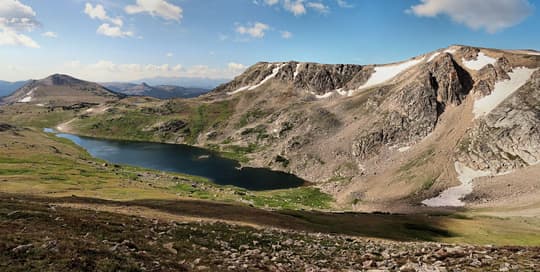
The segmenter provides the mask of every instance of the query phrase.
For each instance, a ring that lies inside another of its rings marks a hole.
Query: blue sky
[[[499,48],[540,49],[539,18],[535,0],[284,0],[56,0],[52,1],[34,0],[0,0],[0,79],[13,81],[31,78],[41,78],[53,73],[60,72],[95,81],[127,81],[156,76],[230,78],[240,73],[247,67],[259,61],[283,61],[292,60],[331,63],[347,63],[366,64],[398,61],[453,44],[463,44]]]

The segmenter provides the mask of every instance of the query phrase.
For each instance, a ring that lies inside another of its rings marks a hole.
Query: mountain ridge
[[[94,103],[100,103],[117,100],[125,96],[117,93],[116,93],[96,83],[86,81],[63,74],[54,74],[39,80],[32,80],[27,83],[8,96],[3,98],[1,102],[8,103],[29,103],[42,105],[47,104],[57,104],[59,105],[83,102]]]
[[[112,90],[126,95],[137,96],[147,96],[156,98],[160,99],[183,98],[192,98],[200,95],[205,93],[209,91],[208,89],[198,88],[189,88],[180,86],[168,85],[161,85],[151,86],[144,82],[140,84],[130,83],[118,83],[112,82],[110,83],[102,83],[100,84]]]
[[[452,46],[391,64],[365,65],[338,65],[294,62],[258,63],[231,81],[198,98],[126,105],[121,103],[107,105],[107,111],[97,109],[89,113],[93,118],[70,121],[70,132],[99,137],[103,133],[98,124],[107,123],[107,131],[117,131],[112,137],[122,138],[122,120],[112,116],[139,116],[129,135],[138,139],[174,143],[184,143],[212,148],[226,153],[234,150],[246,166],[265,167],[292,173],[314,184],[325,192],[335,196],[339,204],[362,210],[384,210],[390,207],[418,207],[426,203],[437,206],[458,205],[500,205],[502,199],[487,186],[481,191],[469,191],[472,181],[501,176],[503,180],[528,168],[540,172],[540,167],[534,163],[540,161],[539,144],[540,109],[533,103],[540,89],[538,85],[540,58],[535,52]],[[531,177],[525,177],[520,184],[535,184]],[[450,199],[437,198],[452,188]],[[522,187],[516,186],[514,197],[519,196]],[[462,202],[470,195],[483,197]],[[160,120],[156,121],[151,114],[159,114]],[[463,176],[474,172],[476,176]]]

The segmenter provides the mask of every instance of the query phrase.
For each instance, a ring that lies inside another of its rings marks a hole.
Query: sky
[[[454,44],[513,49],[540,49],[538,0],[46,0],[0,0],[0,80],[12,81],[43,78],[54,73],[62,73],[97,82],[126,81],[157,77],[183,77],[232,78],[259,61],[302,61],[330,63],[377,64],[399,61]]]

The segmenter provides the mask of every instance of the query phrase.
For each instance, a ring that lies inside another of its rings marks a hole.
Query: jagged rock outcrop
[[[434,129],[440,116],[447,105],[459,105],[469,92],[472,87],[473,81],[470,75],[456,63],[450,54],[445,53],[419,69],[416,73],[409,75],[410,79],[404,84],[397,86],[392,90],[387,90],[388,94],[384,101],[371,110],[377,113],[368,125],[371,129],[360,134],[353,143],[353,154],[361,159],[366,159],[378,153],[379,149],[385,145],[405,144],[417,142],[431,133]]]
[[[495,173],[502,173],[540,162],[540,71],[536,71],[528,82],[511,97],[505,101],[483,119],[478,120],[478,124],[466,135],[459,146],[460,160],[477,169],[489,170]]]
[[[454,105],[459,105],[469,92],[473,85],[473,81],[471,77],[463,68],[458,65],[449,53],[443,53],[443,55],[438,57],[427,65],[427,68],[432,78],[432,86],[436,94],[437,102],[443,106],[451,104]]]
[[[287,84],[296,89],[300,89],[315,94],[321,95],[344,87],[362,71],[363,67],[359,65],[345,64],[336,64],[336,65],[312,63],[303,63],[291,61],[283,63],[268,63],[264,62],[258,63],[248,69],[241,75],[230,82],[220,86],[213,92],[218,93],[229,93],[242,88],[258,86],[261,82],[271,79]]]

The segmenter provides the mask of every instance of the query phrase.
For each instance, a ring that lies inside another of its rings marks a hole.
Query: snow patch
[[[22,103],[26,103],[31,102],[33,98],[33,95],[34,91],[38,88],[34,88],[30,90],[26,95],[26,96],[19,100],[18,102]]]
[[[456,45],[454,45],[449,47],[442,52],[450,54],[455,54],[458,50],[462,48],[463,47]]]
[[[477,57],[476,60],[472,60],[468,61],[464,59],[463,60],[463,64],[468,68],[474,70],[479,70],[489,64],[495,64],[497,60],[484,54],[483,52],[479,52]]]
[[[435,52],[435,53],[431,55],[427,61],[427,62],[431,62],[432,61],[438,56],[442,53],[438,52]]]
[[[253,90],[261,86],[268,81],[276,76],[279,72],[282,67],[286,65],[285,63],[279,65],[273,69],[271,74],[269,75],[259,83],[257,85],[251,86],[245,86],[238,89],[232,92],[229,92],[226,94],[231,95],[247,90]],[[269,68],[271,68],[273,64],[269,64]]]
[[[313,93],[317,99],[324,99],[330,97],[334,94],[334,91],[330,92],[328,92],[322,95],[318,95],[314,93]]]
[[[451,54],[452,54],[456,53],[457,49],[455,48],[450,48],[443,51],[446,53]]]
[[[301,64],[299,62],[296,66],[296,69],[294,73],[294,79],[296,79],[296,77],[297,77],[299,73],[300,67]]]
[[[22,99],[18,101],[20,102],[25,103],[31,102],[32,98],[32,96],[27,96]]]
[[[428,206],[433,207],[461,207],[466,204],[461,200],[473,191],[473,186],[472,181],[476,178],[483,177],[491,175],[491,172],[487,171],[475,170],[470,168],[459,162],[455,162],[455,169],[458,174],[458,179],[461,183],[461,185],[447,189],[442,192],[436,197],[422,201],[422,203]]]
[[[339,95],[346,96],[348,93],[348,91],[346,91],[342,88],[338,88],[340,89],[335,90]]]
[[[374,72],[365,84],[359,87],[358,90],[363,89],[369,88],[383,83],[393,78],[404,71],[418,64],[423,61],[425,57],[417,59],[414,59],[404,62],[397,64],[381,66],[374,67]],[[349,92],[349,97],[351,94]]]
[[[410,146],[404,146],[406,147],[402,147],[397,150],[402,153],[407,151],[412,147]]]
[[[531,69],[524,67],[520,67],[518,68],[514,68],[512,72],[508,73],[510,80],[499,81],[495,85],[494,89],[491,94],[479,99],[475,101],[473,111],[475,119],[488,114],[489,113],[521,87],[528,81],[531,76],[537,69]]]
[[[527,51],[527,54],[531,55],[535,55],[540,56],[540,52],[531,51]]]

